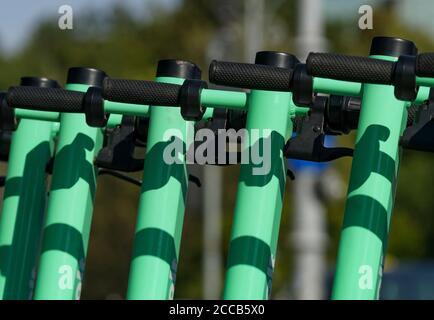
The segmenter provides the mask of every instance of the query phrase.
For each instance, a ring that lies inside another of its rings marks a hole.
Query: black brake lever
[[[327,97],[320,96],[316,96],[311,106],[309,115],[305,117],[300,126],[298,134],[290,139],[289,139],[284,148],[284,153],[287,158],[319,162],[325,162],[334,160],[348,156],[353,156],[353,149],[342,147],[332,147],[334,148],[325,147],[324,143],[325,137],[325,114],[328,101]]]

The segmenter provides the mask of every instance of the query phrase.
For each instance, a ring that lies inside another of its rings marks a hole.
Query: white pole
[[[307,167],[296,172],[296,179],[294,183],[294,219],[292,237],[293,242],[295,266],[293,276],[293,295],[295,299],[309,299],[316,300],[325,298],[325,279],[326,269],[325,254],[327,239],[325,216],[325,210],[315,191],[315,186],[319,178],[320,173]],[[298,58],[304,60],[310,51],[325,51],[326,41],[323,36],[324,26],[322,7],[322,0],[298,0],[298,29],[296,40]]]
[[[298,58],[304,60],[310,51],[324,51],[327,45],[327,41],[324,37],[324,20],[322,8],[322,0],[298,0],[298,11],[297,28],[296,45]]]
[[[253,63],[255,56],[256,52],[261,50],[263,46],[264,38],[265,5],[264,0],[244,0],[244,25],[245,45],[244,58],[246,62]]]
[[[204,234],[203,277],[203,291],[205,299],[219,299],[221,294],[223,263],[221,247],[222,235],[222,168],[218,166],[205,166],[203,173],[203,182],[204,224],[203,230]]]
[[[295,263],[293,277],[293,295],[295,299],[304,300],[319,300],[325,298],[325,277],[326,273],[325,254],[327,239],[325,216],[325,210],[323,205],[316,195],[316,185],[319,178],[318,173],[313,170],[303,169],[296,173],[296,178],[294,188],[294,218],[292,235],[294,250],[294,259]]]
[[[203,198],[203,240],[204,244],[203,249],[203,295],[204,299],[217,299],[221,298],[224,265],[222,247],[222,230],[223,208],[222,202],[223,178],[223,167],[207,165],[203,167],[203,182],[202,186]],[[207,56],[209,61],[213,59],[232,59],[238,43],[234,34],[238,27],[236,18],[237,14],[232,1],[228,0],[214,1],[215,5],[214,11],[220,24],[220,28],[216,33],[214,39],[209,43]]]

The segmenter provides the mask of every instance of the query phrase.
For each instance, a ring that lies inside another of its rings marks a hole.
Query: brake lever
[[[132,116],[123,116],[120,126],[113,129],[108,136],[109,140],[107,145],[101,149],[96,158],[95,165],[102,168],[107,169],[126,172],[142,171],[144,164],[144,159],[138,159],[134,158],[134,152],[136,145],[136,135],[135,126],[136,118]]]
[[[324,143],[325,137],[325,114],[328,101],[327,97],[320,96],[316,96],[311,106],[309,115],[305,117],[300,126],[299,132],[296,136],[289,139],[284,148],[284,153],[286,158],[318,162],[325,162],[334,160],[348,156],[353,156],[354,149],[342,147],[332,147],[334,148],[325,147]]]
[[[408,126],[405,130],[400,140],[400,144],[404,149],[408,149],[426,152],[434,152],[434,90],[431,88],[428,101],[423,105],[419,109],[416,114],[416,118],[412,125]]]

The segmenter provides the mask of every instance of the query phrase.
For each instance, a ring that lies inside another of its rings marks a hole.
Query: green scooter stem
[[[250,136],[250,142],[244,146],[250,154],[252,147],[263,144],[267,139],[271,146],[271,162],[263,165],[270,165],[269,172],[265,174],[255,175],[254,171],[258,166],[250,162],[241,166],[229,251],[224,291],[224,299],[267,299],[270,295],[282,206],[286,180],[286,160],[282,151],[285,143],[292,133],[292,122],[288,116],[292,95],[288,92],[279,92],[252,90],[248,102],[248,111],[246,128]],[[254,138],[252,134],[253,129],[260,129],[259,136]]]
[[[362,89],[362,104],[349,186],[338,254],[336,271],[333,288],[332,299],[377,299],[379,292],[394,200],[401,152],[399,145],[399,139],[405,128],[407,116],[406,103],[395,98],[393,86],[365,84]],[[394,60],[393,58],[384,56],[373,56],[380,59]]]
[[[179,154],[180,164],[165,164],[163,157],[164,148],[170,143],[170,139],[164,136],[168,130],[178,130],[182,135],[179,142],[188,150],[186,135],[193,130],[193,122],[188,122],[183,119],[178,107],[150,106],[150,119],[141,193],[135,235],[133,253],[128,284],[127,299],[172,299],[174,294],[177,267],[179,259],[179,254],[188,182],[185,154]],[[158,77],[156,81],[179,84],[183,83],[184,79],[169,77]]]
[[[43,121],[22,119],[12,137],[10,155],[8,161],[7,177],[4,192],[4,199],[0,219],[0,299],[28,300],[32,297],[36,271],[36,264],[40,247],[40,243],[45,210],[46,194],[46,167],[53,153],[52,123]]]
[[[52,181],[47,213],[47,218],[45,222],[41,256],[34,298],[39,300],[54,299],[69,300],[79,299],[89,238],[96,185],[96,170],[93,164],[94,159],[102,144],[102,129],[87,127],[84,114],[77,114],[61,113],[60,120],[59,143],[55,158]],[[86,91],[89,86],[81,84],[67,84],[65,89],[79,91]]]

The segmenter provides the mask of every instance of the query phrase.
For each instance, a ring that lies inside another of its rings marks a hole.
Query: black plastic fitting
[[[416,56],[401,55],[395,65],[394,75],[393,77],[394,91],[396,98],[402,100],[407,101],[411,101],[415,99],[417,95],[419,87],[416,84]]]
[[[102,97],[102,91],[101,87],[96,87],[90,86],[84,96],[83,105],[86,118],[86,122],[89,126],[94,127],[105,127],[107,123],[109,116],[105,113],[104,108],[104,101]]]
[[[293,77],[291,83],[291,89],[293,94],[292,99],[293,97],[293,102],[297,105],[304,106],[308,106],[312,104],[314,95],[313,90],[313,76],[308,75],[307,71],[306,64],[299,64],[294,67],[293,73]]]
[[[179,104],[181,108],[181,114],[184,119],[188,121],[197,121],[201,120],[207,108],[201,105],[201,93],[203,88],[208,88],[206,81],[186,79],[180,89],[179,94]]]

